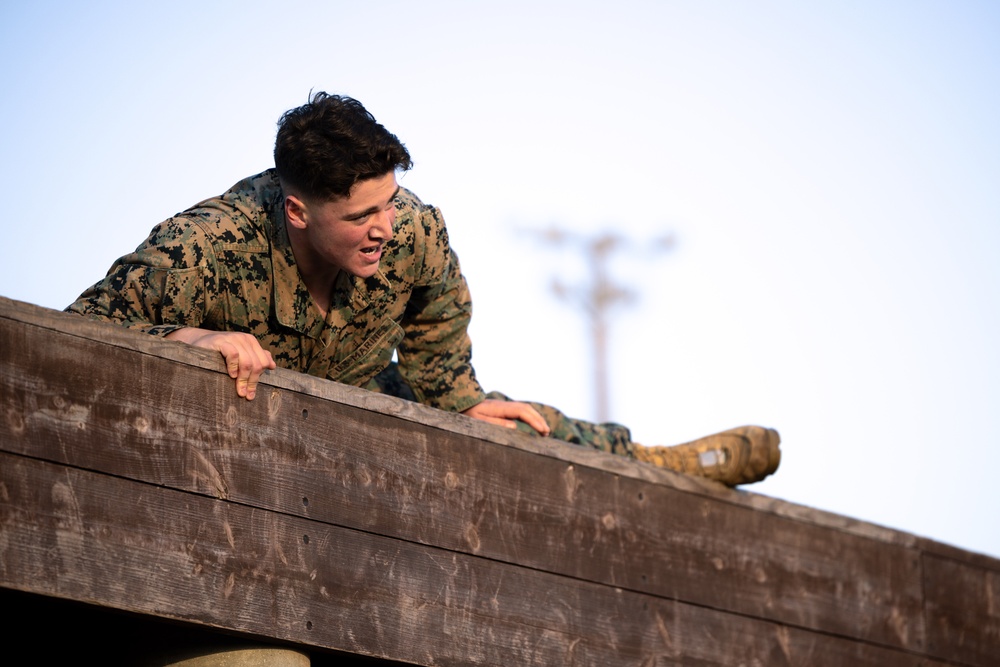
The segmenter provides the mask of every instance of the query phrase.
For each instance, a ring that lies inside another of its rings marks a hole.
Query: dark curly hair
[[[285,112],[279,121],[274,153],[275,165],[281,182],[307,197],[325,200],[347,197],[355,183],[382,176],[397,169],[408,170],[413,166],[408,151],[395,135],[389,132],[356,100],[349,97],[317,92],[312,94],[308,103]]]

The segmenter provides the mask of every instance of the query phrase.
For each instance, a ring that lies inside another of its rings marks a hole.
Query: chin
[[[355,268],[357,269],[349,271],[355,276],[361,278],[367,278],[371,277],[377,273],[380,267],[380,264],[376,264]]]

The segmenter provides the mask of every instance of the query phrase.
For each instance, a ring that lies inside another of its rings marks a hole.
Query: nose
[[[393,226],[396,215],[395,207],[391,206],[387,209],[376,214],[376,218],[370,230],[370,236],[376,240],[385,241],[391,240],[393,233]]]

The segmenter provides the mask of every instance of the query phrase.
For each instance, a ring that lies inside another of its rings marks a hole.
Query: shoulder
[[[141,255],[144,260],[175,267],[183,267],[208,264],[223,251],[266,252],[269,245],[269,233],[272,226],[268,200],[274,198],[274,188],[280,192],[276,179],[267,178],[268,171],[241,181],[221,195],[204,200],[154,226],[147,238],[133,253],[136,257]]]
[[[426,236],[437,237],[445,234],[445,220],[440,210],[435,206],[426,204],[412,191],[401,187],[396,198],[397,231],[405,233],[410,228],[417,238]]]
[[[400,187],[395,202],[397,218],[405,216],[412,217],[419,217],[427,212],[436,210],[435,207],[425,204],[415,193],[408,189]]]
[[[438,282],[449,272],[453,259],[444,218],[438,207],[426,204],[412,191],[401,188],[396,199],[396,221],[393,232],[393,238],[387,248],[387,257],[383,261],[389,279],[406,275],[415,284],[428,284]]]
[[[421,252],[421,248],[427,244],[437,244],[442,237],[446,237],[446,232],[444,219],[438,207],[426,204],[413,192],[401,187],[395,199],[396,219],[394,226],[394,241],[404,247],[410,247],[419,256]]]
[[[274,212],[280,205],[282,198],[280,186],[272,169],[239,181],[223,194],[202,201],[163,223],[171,233],[200,238],[205,242],[215,245],[251,244],[256,245],[267,240],[274,218]]]

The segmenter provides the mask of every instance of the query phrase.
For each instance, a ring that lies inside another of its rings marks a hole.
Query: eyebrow
[[[373,214],[384,208],[395,199],[400,191],[401,187],[397,186],[391,197],[385,205],[381,206],[373,206],[356,213],[345,216],[344,220],[351,221],[358,220]]]

